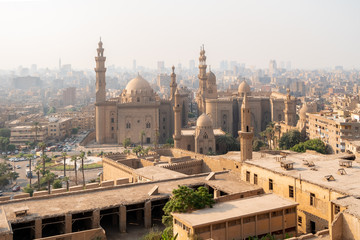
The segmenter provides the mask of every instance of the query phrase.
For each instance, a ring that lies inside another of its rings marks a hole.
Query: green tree
[[[261,148],[266,146],[266,144],[264,143],[265,142],[257,138],[256,137],[253,141],[253,151],[257,151],[261,150]]]
[[[123,147],[125,147],[125,149],[129,146],[131,145],[131,141],[130,138],[125,138],[123,142]]]
[[[274,139],[275,135],[275,124],[272,122],[270,122],[267,126],[265,130],[259,134],[261,135],[259,136],[263,137],[265,143],[266,141],[270,149],[272,149],[272,143]]]
[[[77,185],[78,184],[77,179],[77,160],[78,158],[75,154],[73,157],[72,155],[71,161],[75,162],[74,163],[75,178],[75,184]]]
[[[216,138],[216,144],[218,145],[220,153],[223,154],[228,152],[229,151],[238,151],[240,150],[240,146],[239,141],[235,138],[229,133],[224,134],[226,135],[221,135],[217,137]]]
[[[38,191],[40,191],[41,185],[40,180],[41,166],[38,164],[35,169],[37,176],[38,181],[37,182],[38,187]]]
[[[279,141],[279,148],[282,149],[289,149],[299,143],[300,143],[301,137],[301,133],[297,130],[292,130],[283,134]]]
[[[12,131],[8,128],[0,128],[0,137],[10,138],[11,132]]]
[[[45,182],[47,182],[48,186],[48,192],[50,195],[51,189],[51,182],[52,184],[55,178],[55,174],[48,171],[47,171],[44,176],[44,178],[43,176]]]
[[[42,161],[43,165],[42,172],[43,177],[45,174],[45,169],[46,171],[45,167],[45,163],[46,157],[45,153],[46,145],[44,142],[40,142],[38,145],[40,148],[42,152]]]
[[[134,153],[138,156],[139,153],[143,150],[142,146],[138,146],[134,147],[132,151],[134,152],[132,153]]]
[[[33,196],[34,189],[31,187],[32,186],[28,184],[28,185],[23,188],[23,192],[28,193],[31,195],[29,196]]]
[[[81,160],[81,166],[82,174],[83,182],[83,186],[85,186],[85,182],[84,167],[84,159],[86,158],[85,153],[86,152],[81,151],[80,156],[79,156]]]
[[[8,151],[14,152],[16,150],[16,146],[13,144],[9,144],[7,148]]]
[[[168,227],[172,226],[172,217],[171,213],[177,212],[180,213],[186,212],[207,207],[207,206],[211,207],[214,203],[213,195],[208,193],[208,190],[204,187],[199,187],[196,191],[186,186],[177,186],[180,188],[172,190],[172,195],[170,200],[166,203],[163,209],[164,213],[162,220],[163,224]]]
[[[325,144],[319,139],[312,139],[305,142],[300,143],[292,147],[290,150],[298,152],[304,152],[307,150],[313,150],[320,153],[325,154],[327,153],[326,149],[327,149]]]
[[[77,128],[72,128],[71,133],[73,134],[77,134],[79,129]]]
[[[53,183],[52,185],[53,189],[57,189],[62,188],[62,181],[60,179],[56,179]]]
[[[7,152],[7,150],[10,140],[9,142],[9,138],[5,137],[0,137],[1,150],[5,152]]]
[[[66,163],[67,153],[66,152],[62,152],[63,164],[64,177],[66,177]]]
[[[41,128],[39,124],[39,122],[34,122],[33,125],[33,130],[35,133],[35,138],[34,142],[37,143],[38,132]]]

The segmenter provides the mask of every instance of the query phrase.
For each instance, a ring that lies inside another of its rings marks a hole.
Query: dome
[[[216,83],[216,77],[214,73],[210,71],[210,73],[209,71],[206,75],[207,77],[207,81],[212,83]]]
[[[308,106],[306,103],[304,104],[303,105],[299,112],[299,117],[302,119],[306,119],[306,114],[309,110]]]
[[[210,118],[207,114],[203,113],[200,117],[198,117],[196,124],[197,127],[212,127],[212,122]]]
[[[127,93],[131,93],[133,91],[150,91],[151,93],[152,89],[149,83],[143,78],[139,75],[137,77],[131,80],[130,80],[125,89],[126,89]]]
[[[250,87],[245,80],[243,81],[242,81],[238,88],[238,92],[239,94],[250,93],[251,89],[250,91]]]

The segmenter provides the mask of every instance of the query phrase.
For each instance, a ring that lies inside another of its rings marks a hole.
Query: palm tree
[[[45,173],[45,152],[46,144],[43,142],[41,142],[37,145],[41,148],[42,152],[42,159],[43,165],[42,174],[44,177]]]
[[[216,138],[216,144],[218,144],[219,148],[219,150],[222,152],[220,153],[225,153],[229,151],[239,150],[238,149],[238,143],[236,139],[229,133],[224,134],[226,135],[221,135],[217,137]]]
[[[71,160],[74,161],[74,165],[75,177],[75,185],[79,184],[77,182],[77,157],[78,156],[74,155]]]
[[[85,186],[85,182],[84,167],[84,159],[86,158],[85,156],[85,152],[81,151],[80,156],[79,156],[81,160],[82,177],[83,179],[83,186]]]
[[[143,147],[143,138],[146,134],[144,130],[143,129],[140,133],[141,143],[141,147]]]
[[[65,177],[64,176],[63,181],[66,182],[66,188],[68,192],[69,189],[69,177]]]
[[[51,183],[53,182],[55,178],[55,174],[50,172],[47,172],[45,176],[44,175],[45,179],[45,180],[48,184],[48,193],[50,194],[51,187]]]
[[[33,131],[35,131],[35,143],[37,143],[38,130],[42,129],[41,128],[39,124],[39,122],[34,122]]]
[[[63,159],[64,171],[64,177],[66,177],[66,159],[67,155],[66,152],[63,152],[62,155]]]
[[[32,161],[32,157],[29,157],[29,177],[28,175],[29,179],[29,185],[31,189],[32,181],[32,174],[31,167]]]
[[[36,168],[35,168],[38,180],[38,191],[40,191],[40,178],[41,166],[39,165],[37,165]]]

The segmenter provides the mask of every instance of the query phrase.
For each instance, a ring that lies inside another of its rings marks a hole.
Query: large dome
[[[198,127],[210,127],[212,126],[212,122],[210,118],[207,114],[203,113],[197,120],[196,125]]]
[[[214,73],[210,71],[211,72],[209,72],[206,74],[208,82],[215,83],[216,85],[216,77]]]
[[[238,88],[238,93],[242,95],[243,94],[247,93],[249,96],[250,91],[251,91],[250,87],[245,80],[243,81],[242,81]]]
[[[130,80],[125,89],[126,89],[127,93],[132,93],[132,91],[136,92],[136,91],[140,92],[141,91],[152,91],[152,89],[149,83],[143,78],[139,75],[137,77],[131,80]]]

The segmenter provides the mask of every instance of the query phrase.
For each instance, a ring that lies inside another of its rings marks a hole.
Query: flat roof
[[[237,200],[216,204],[211,208],[207,208],[199,210],[189,213],[172,213],[173,216],[189,226],[196,227],[211,224],[209,223],[221,222],[238,218],[243,217],[250,216],[267,212],[274,211],[278,209],[290,208],[299,205],[295,202],[290,200],[285,199],[274,194],[267,194],[265,195],[260,195],[255,197],[245,198]]]
[[[330,154],[326,155],[317,153],[305,152],[307,153],[300,153],[289,151],[283,151],[287,153],[286,160],[294,161],[293,170],[287,170],[281,167],[281,163],[275,160],[276,157],[283,157],[280,155],[272,155],[267,153],[265,157],[261,157],[261,152],[253,152],[253,159],[244,161],[247,164],[261,167],[280,174],[289,176],[307,181],[339,192],[351,195],[360,195],[360,187],[359,183],[360,169],[360,163],[352,160],[352,167],[347,168],[339,165],[339,162],[344,155],[345,154]],[[240,161],[239,152],[229,152],[228,154],[219,156],[237,161]],[[315,166],[309,167],[303,164],[303,160],[314,162]],[[323,178],[328,175],[333,175],[336,181],[328,181]],[[347,174],[345,175],[340,175],[337,173],[339,168],[344,168]],[[314,167],[317,170],[310,170]],[[216,158],[216,155],[211,157]]]
[[[345,196],[347,197],[337,199],[332,201],[334,203],[338,205],[343,206],[347,208],[347,209],[343,211],[346,212],[357,217],[359,220],[360,218],[360,199],[358,196],[357,198],[353,196]]]
[[[134,173],[141,176],[154,181],[160,180],[164,180],[182,177],[188,176],[188,175],[174,171],[162,167],[154,166],[146,166],[148,167],[139,168],[134,170]]]
[[[171,195],[173,189],[177,189],[179,185],[200,185],[207,184],[211,186],[215,185],[221,190],[226,191],[230,190],[234,193],[246,192],[250,190],[261,189],[261,188],[233,178],[231,173],[225,172],[220,172],[215,175],[216,180],[206,181],[207,173],[190,176],[183,178],[171,179],[166,181],[139,183],[134,183],[122,185],[110,188],[97,188],[97,189],[66,193],[55,195],[47,195],[43,197],[33,197],[5,202],[0,202],[0,207],[4,207],[7,219],[11,222],[20,222],[31,221],[38,217],[43,218],[55,216],[60,216],[66,213],[71,213],[91,211],[95,209],[104,209],[124,205],[129,205],[142,202],[149,199],[164,199]],[[23,217],[15,217],[14,210],[22,207],[29,207],[28,215]],[[159,195],[149,196],[148,193],[154,186],[159,186]]]

